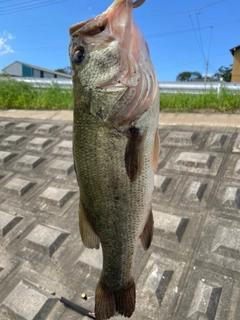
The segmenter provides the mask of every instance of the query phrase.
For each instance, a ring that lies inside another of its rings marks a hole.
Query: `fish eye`
[[[74,63],[79,64],[84,60],[85,55],[85,51],[83,47],[80,47],[74,52],[73,57],[73,61]]]

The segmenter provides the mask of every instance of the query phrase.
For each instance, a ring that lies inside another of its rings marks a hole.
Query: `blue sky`
[[[183,71],[198,71],[205,75],[205,61],[209,59],[209,73],[214,74],[220,66],[228,66],[233,62],[233,58],[229,51],[230,48],[240,45],[240,0],[170,0],[166,1],[154,0],[147,0],[141,7],[134,10],[134,19],[149,44],[152,60],[155,66],[159,81],[175,81],[177,74]],[[68,30],[70,25],[102,13],[112,2],[111,0],[38,0],[34,1],[26,0],[0,0],[0,70],[6,66],[17,60],[53,70],[58,68],[62,68],[69,65],[68,50],[69,37]]]

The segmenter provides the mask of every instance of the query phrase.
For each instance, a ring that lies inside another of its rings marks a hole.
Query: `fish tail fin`
[[[99,249],[100,244],[100,240],[98,236],[94,231],[91,226],[88,220],[82,203],[80,199],[79,206],[79,220],[80,232],[83,243],[87,248],[91,248]]]
[[[143,248],[146,252],[147,251],[151,244],[153,236],[154,224],[152,209],[150,211],[147,219],[143,230],[140,236],[140,240]]]
[[[104,284],[102,280],[99,281],[96,291],[95,304],[95,314],[96,320],[108,319],[114,316],[116,312],[126,317],[130,318],[135,309],[136,294],[135,287],[135,283],[132,277],[126,288],[122,288],[116,291],[112,291],[109,287]]]

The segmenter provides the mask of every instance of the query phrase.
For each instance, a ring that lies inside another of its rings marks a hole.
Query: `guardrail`
[[[218,94],[220,93],[222,89],[226,89],[233,92],[240,92],[240,83],[215,82],[205,82],[207,83],[201,82],[159,82],[160,92],[167,93],[181,93],[202,94],[207,93],[213,90]],[[72,88],[72,79],[57,79],[37,78],[33,78],[13,77],[17,81],[23,81],[31,84],[35,87],[45,87],[56,84],[63,88]]]

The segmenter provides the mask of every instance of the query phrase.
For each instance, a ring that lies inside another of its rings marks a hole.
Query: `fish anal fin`
[[[114,316],[116,312],[126,317],[130,318],[133,313],[135,309],[136,295],[135,287],[135,283],[133,279],[131,279],[126,287],[118,290],[112,290],[107,286],[106,286],[101,279],[98,284],[96,289],[95,306],[95,314],[96,320],[108,319]]]
[[[144,144],[146,136],[145,132],[141,133],[139,129],[135,127],[131,127],[129,130],[129,134],[128,141],[125,152],[125,164],[126,172],[131,182],[134,182],[141,174],[144,164]]]
[[[152,209],[150,211],[144,227],[142,232],[140,236],[140,240],[143,248],[146,252],[147,251],[151,244],[153,236],[154,224]]]
[[[157,128],[155,135],[154,141],[153,156],[153,164],[154,170],[156,173],[158,166],[159,159],[160,145],[160,140],[158,130]]]
[[[91,226],[88,220],[85,212],[84,207],[80,199],[79,206],[79,220],[80,232],[83,243],[87,248],[92,248],[99,249],[100,244],[100,240],[98,236],[94,231]]]

